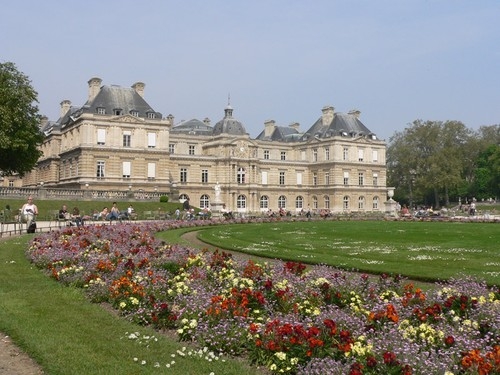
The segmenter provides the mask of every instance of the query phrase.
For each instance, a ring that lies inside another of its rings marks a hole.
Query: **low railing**
[[[137,191],[97,190],[65,189],[40,187],[38,188],[28,188],[0,187],[0,198],[20,199],[24,199],[28,196],[32,196],[38,200],[42,199],[59,200],[94,200],[98,201],[121,200],[144,201],[159,200],[160,196],[169,196],[169,193],[154,191],[151,192],[142,190]],[[173,197],[169,197],[171,202]]]

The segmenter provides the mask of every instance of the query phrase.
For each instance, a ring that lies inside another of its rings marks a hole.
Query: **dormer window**
[[[147,116],[149,119],[153,119],[156,118],[156,114],[153,112],[149,112],[148,111]]]
[[[114,115],[119,116],[123,114],[123,110],[119,108],[117,108],[113,110]]]
[[[135,110],[131,110],[130,113],[131,115],[135,117],[139,117],[139,111]]]
[[[104,107],[100,107],[96,108],[96,111],[98,115],[105,115],[106,113],[106,111]]]

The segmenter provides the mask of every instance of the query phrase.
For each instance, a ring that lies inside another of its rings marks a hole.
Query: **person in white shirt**
[[[37,206],[33,203],[33,197],[29,195],[27,202],[22,206],[21,211],[22,221],[27,223],[27,228],[29,228],[31,224],[35,219],[36,215],[38,215],[38,210]]]

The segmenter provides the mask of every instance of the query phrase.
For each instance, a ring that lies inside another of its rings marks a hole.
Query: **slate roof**
[[[138,111],[138,117],[147,118],[149,113],[155,113],[155,118],[162,119],[162,114],[153,110],[150,105],[146,102],[142,96],[137,93],[135,89],[131,88],[126,88],[114,85],[110,86],[105,85],[100,88],[100,90],[93,100],[86,102],[82,108],[83,113],[97,113],[97,108],[105,108],[106,114],[113,115],[115,110],[118,109],[122,110],[123,115],[132,113],[131,111]]]
[[[275,126],[273,131],[271,135],[267,137],[265,135],[265,130],[258,135],[256,139],[261,140],[273,141],[288,142],[292,142],[299,141],[303,134],[296,129],[289,126]]]
[[[225,115],[223,119],[216,123],[213,129],[213,135],[216,136],[221,134],[238,135],[243,135],[247,134],[245,128],[241,122],[234,118],[233,119],[232,112],[233,110],[231,106],[228,105],[225,109]]]
[[[212,135],[213,128],[205,123],[197,119],[192,119],[190,120],[181,122],[181,123],[171,128],[171,133],[184,133],[198,135]]]
[[[304,140],[314,136],[322,138],[340,135],[349,136],[374,136],[374,134],[361,122],[355,114],[335,113],[330,124],[324,124],[321,116],[304,134]]]

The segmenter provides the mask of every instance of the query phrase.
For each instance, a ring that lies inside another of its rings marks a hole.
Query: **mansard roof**
[[[171,128],[171,133],[181,133],[199,135],[212,135],[213,129],[211,126],[197,119],[192,119],[190,120],[181,122],[181,123]]]
[[[340,135],[343,136],[375,136],[358,118],[360,112],[354,111],[346,114],[344,113],[334,113],[331,121],[326,121],[325,123],[324,117],[320,117],[311,127],[311,128],[304,133],[304,139],[310,138],[312,136],[323,138]]]
[[[135,110],[137,113],[137,117],[148,118],[150,113],[154,113],[156,118],[162,119],[162,114],[154,111],[151,107],[135,89],[112,85],[111,86],[104,85],[100,89],[95,98],[88,100],[81,109],[85,113],[97,113],[99,107],[100,108],[104,109],[106,114],[113,115],[116,110],[121,110],[121,114],[130,114]]]
[[[247,134],[245,128],[241,122],[234,118],[233,119],[232,113],[233,109],[229,104],[225,109],[225,115],[223,119],[216,123],[213,129],[213,135],[216,136],[221,134],[238,135],[243,135]]]
[[[266,131],[262,131],[255,139],[262,140],[270,141],[287,142],[292,142],[299,141],[303,134],[301,133],[295,128],[288,126],[274,126],[274,130],[272,131],[271,135],[267,136],[265,135]]]

